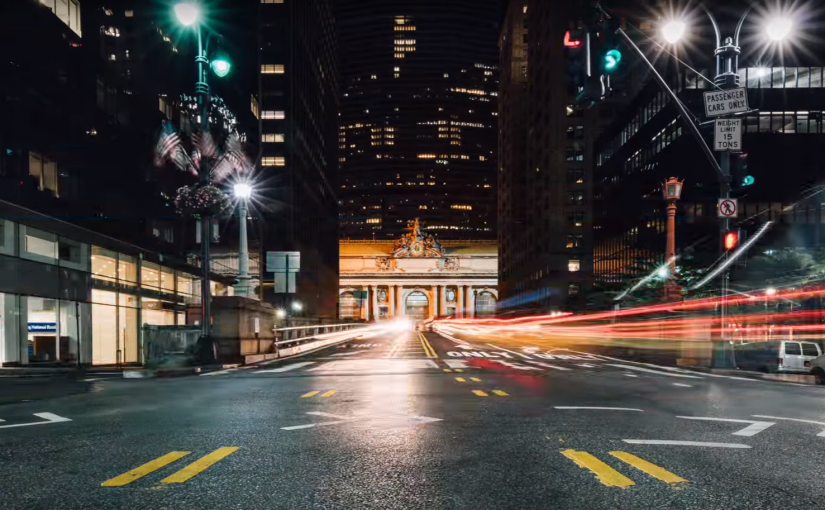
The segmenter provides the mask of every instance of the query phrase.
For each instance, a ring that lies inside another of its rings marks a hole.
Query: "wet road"
[[[222,371],[201,376],[166,380],[105,380],[93,382],[89,393],[0,406],[0,508],[73,508],[368,509],[613,509],[617,508],[728,509],[818,509],[825,500],[825,477],[821,476],[825,434],[825,395],[822,388],[701,374],[628,362],[544,346],[534,350],[407,330],[389,330],[366,336],[311,355],[254,368]]]

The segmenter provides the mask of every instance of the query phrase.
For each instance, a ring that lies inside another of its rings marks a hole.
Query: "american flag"
[[[161,127],[158,137],[158,142],[156,148],[155,158],[154,162],[156,166],[161,166],[165,161],[169,159],[175,149],[181,147],[181,140],[178,134],[168,122],[164,122]]]
[[[204,132],[197,132],[192,135],[192,140],[194,144],[198,149],[202,157],[213,158],[216,154],[216,146],[214,139],[208,131]]]
[[[252,166],[249,160],[244,152],[239,138],[236,133],[232,133],[227,139],[225,143],[225,151],[215,164],[212,173],[212,177],[215,182],[220,182],[230,176],[233,172],[237,174],[243,174],[250,170]]]

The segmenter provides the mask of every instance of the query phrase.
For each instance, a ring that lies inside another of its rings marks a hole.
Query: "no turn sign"
[[[737,217],[738,211],[738,204],[737,199],[733,198],[719,198],[718,201],[718,217],[723,218],[733,218]]]

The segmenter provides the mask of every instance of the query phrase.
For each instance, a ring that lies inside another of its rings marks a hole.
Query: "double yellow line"
[[[127,485],[190,454],[192,452],[174,451],[102,483],[102,487],[119,487]],[[162,480],[162,484],[182,483],[187,481],[238,450],[238,447],[222,447],[186,466]]]
[[[419,338],[426,355],[429,358],[438,358],[437,354],[429,342],[424,334],[418,331]]]
[[[599,482],[608,487],[618,487],[624,489],[633,486],[635,482],[588,452],[566,449],[560,453],[581,467],[587,469],[595,475]],[[689,481],[652,463],[629,453],[620,451],[610,451],[610,455],[658,480],[676,487]]]

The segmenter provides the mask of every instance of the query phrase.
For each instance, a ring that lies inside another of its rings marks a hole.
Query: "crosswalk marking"
[[[546,363],[534,361],[527,361],[530,363],[543,367],[561,371],[567,371],[571,370],[570,368],[558,366]]]
[[[478,396],[483,397],[487,397],[488,395],[485,391],[481,390],[472,390],[473,393]]]
[[[688,482],[689,481],[677,475],[643,459],[629,453],[620,451],[611,451],[609,454],[628,464],[665,483],[671,484],[675,484]]]
[[[453,371],[450,369],[444,369],[442,370],[446,373],[450,373]]]
[[[100,484],[105,487],[117,487],[124,486],[133,482],[138,479],[143,477],[191,453],[192,452],[174,451],[111,479]]]
[[[311,391],[301,396],[301,398],[310,398],[320,393],[319,389],[314,391]]]
[[[187,481],[193,477],[204,471],[219,461],[237,451],[239,447],[221,447],[192,463],[161,481],[162,484],[182,483]]]
[[[493,393],[499,396],[509,396],[509,394],[501,390],[500,390],[494,389],[496,390],[492,390]]]
[[[569,449],[560,452],[581,468],[587,469],[595,475],[599,482],[608,487],[619,487],[625,489],[634,485],[635,482],[623,475],[594,456],[586,452]]]

